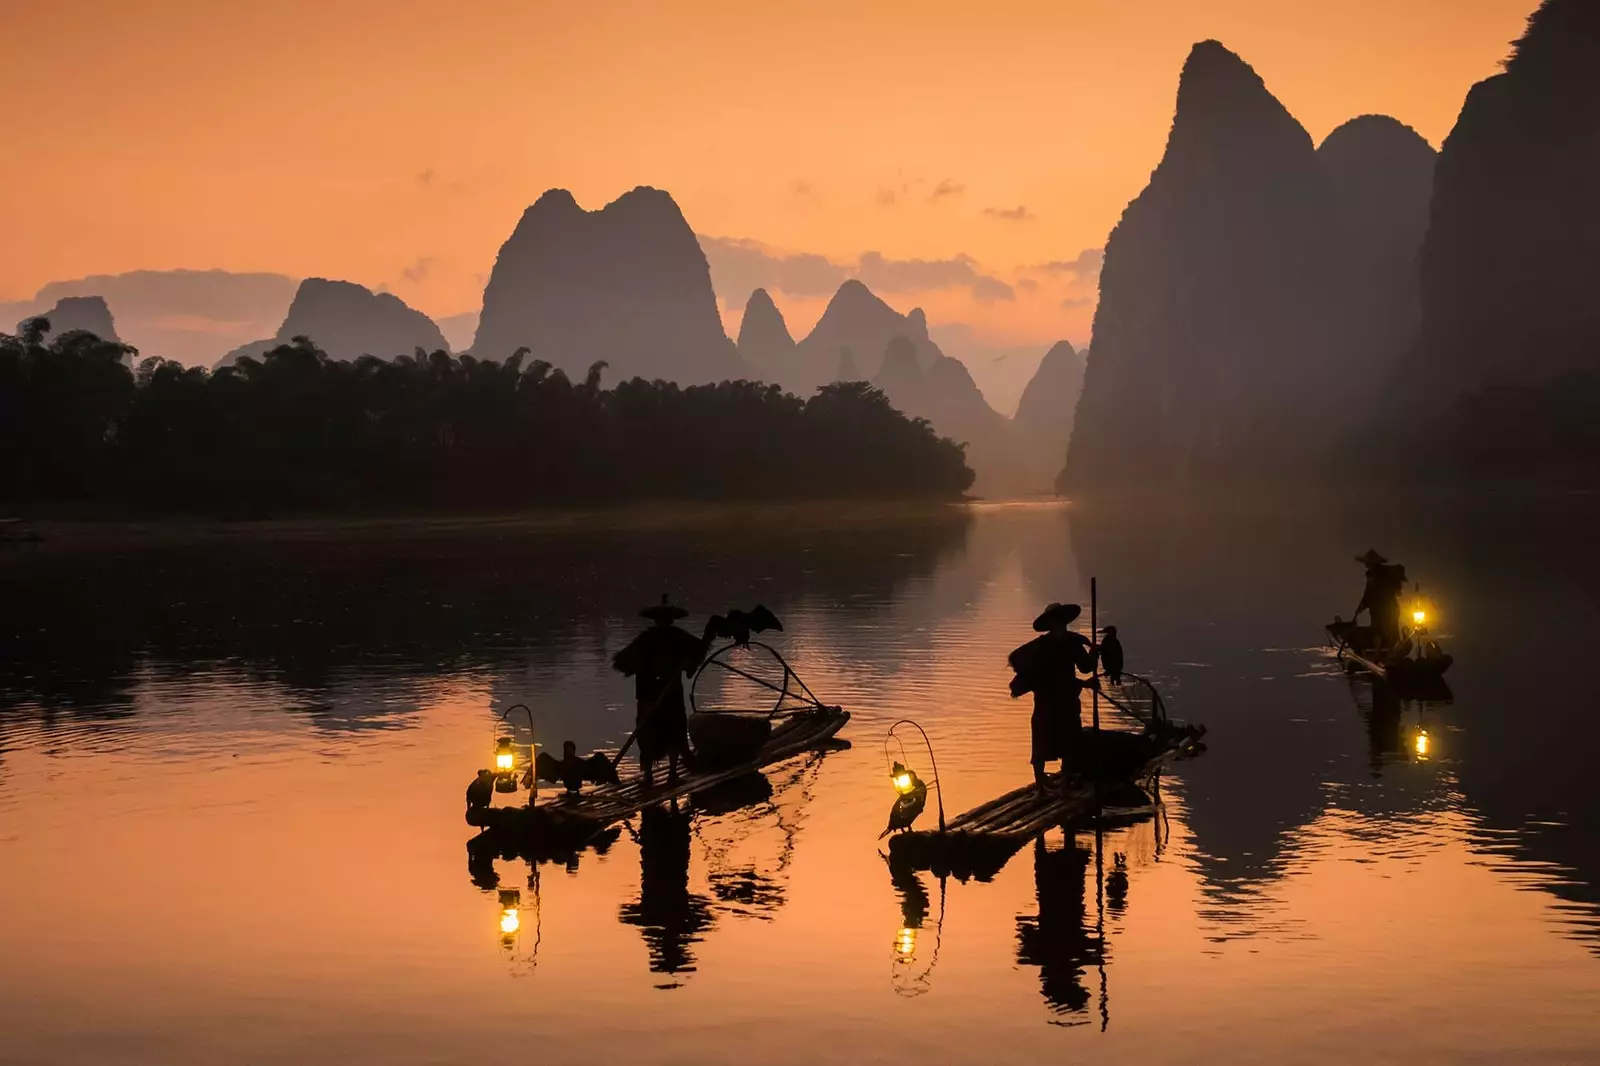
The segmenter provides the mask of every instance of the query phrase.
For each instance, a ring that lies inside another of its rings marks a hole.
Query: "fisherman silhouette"
[[[1033,621],[1033,628],[1043,635],[1012,651],[1009,662],[1016,675],[1010,684],[1013,699],[1031,691],[1035,697],[1031,725],[1031,762],[1035,781],[1042,792],[1046,787],[1045,762],[1061,759],[1063,777],[1075,770],[1080,754],[1081,715],[1080,694],[1087,681],[1078,677],[1078,671],[1089,672],[1094,669],[1094,654],[1087,638],[1066,628],[1082,611],[1077,604],[1052,603]]]
[[[691,813],[674,799],[671,804],[648,807],[641,812],[638,839],[640,851],[640,894],[637,902],[624,904],[618,913],[621,923],[638,927],[647,943],[651,972],[674,974],[695,970],[691,948],[715,922],[707,899],[688,890],[691,843]]]
[[[1366,567],[1364,592],[1352,620],[1364,610],[1368,611],[1371,619],[1372,645],[1376,649],[1393,650],[1400,642],[1400,599],[1406,579],[1404,566],[1388,563],[1387,558],[1370,548],[1364,555],[1355,558]]]
[[[1100,660],[1105,674],[1111,684],[1120,686],[1124,662],[1124,653],[1115,626],[1107,626],[1103,629],[1099,647]]]
[[[1084,1012],[1090,1004],[1090,994],[1082,981],[1087,968],[1099,961],[1101,945],[1094,933],[1086,927],[1085,885],[1091,854],[1070,839],[1061,849],[1049,849],[1041,835],[1034,840],[1035,885],[1038,914],[1016,918],[1018,964],[1039,967],[1040,994],[1056,1014]]]
[[[644,785],[652,788],[654,763],[664,757],[669,763],[668,782],[676,781],[679,760],[689,761],[688,728],[683,679],[699,667],[707,648],[707,641],[677,627],[674,622],[688,616],[686,610],[670,603],[664,592],[660,603],[640,610],[639,615],[654,622],[613,657],[613,668],[636,679],[636,732]]]

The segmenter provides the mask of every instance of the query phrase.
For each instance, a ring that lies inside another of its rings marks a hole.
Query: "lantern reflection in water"
[[[521,903],[521,892],[516,889],[501,889],[498,896],[500,908],[499,928],[501,946],[509,951],[515,948],[521,925],[520,907]]]

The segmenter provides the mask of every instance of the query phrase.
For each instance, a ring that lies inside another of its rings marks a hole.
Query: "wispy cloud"
[[[1075,259],[1067,260],[1058,260],[1040,264],[1036,269],[1051,273],[1065,273],[1070,274],[1081,280],[1087,281],[1097,279],[1103,264],[1104,252],[1100,247],[1082,250]]]
[[[714,287],[726,307],[741,307],[755,287],[800,297],[831,295],[844,280],[853,276],[880,293],[909,294],[935,290],[967,289],[978,302],[1014,300],[1015,292],[1008,282],[982,271],[977,262],[965,254],[946,259],[894,259],[874,251],[865,252],[852,262],[837,261],[818,254],[783,252],[751,239],[697,235],[711,270]]]
[[[698,240],[708,260],[715,288],[727,307],[741,307],[754,289],[763,288],[796,296],[818,296],[831,294],[849,275],[849,268],[818,254],[780,252],[755,240],[698,235]]]
[[[1033,221],[1035,217],[1027,207],[1020,204],[1012,208],[989,207],[983,210],[984,215],[998,219],[1016,222],[1022,222]]]
[[[429,276],[437,262],[436,256],[421,256],[402,269],[402,276],[408,281],[415,283],[423,281]]]
[[[998,278],[980,272],[975,261],[965,254],[942,260],[909,259],[901,260],[889,259],[876,252],[867,252],[862,254],[856,266],[856,276],[870,288],[878,291],[900,293],[967,287],[977,301],[1014,300],[1015,292],[1009,284]]]

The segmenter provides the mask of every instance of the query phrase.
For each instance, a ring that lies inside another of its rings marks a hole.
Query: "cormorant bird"
[[[783,631],[783,623],[768,609],[759,603],[748,612],[737,609],[730,609],[726,615],[713,615],[707,622],[706,633],[708,637],[729,639],[741,647],[749,645],[752,635],[770,630]]]
[[[575,743],[569,740],[563,743],[563,757],[558,760],[547,752],[540,752],[535,759],[537,775],[540,780],[563,784],[569,793],[579,793],[584,782],[605,783],[617,783],[619,779],[609,758],[599,752],[585,758],[577,757]]]
[[[1124,663],[1124,654],[1115,626],[1107,626],[1103,628],[1100,646],[1101,663],[1107,676],[1111,683],[1120,686]]]
[[[476,777],[466,789],[467,814],[489,807],[492,801],[495,776],[494,772],[488,769],[480,769]]]
[[[914,821],[925,808],[928,789],[926,784],[912,771],[899,762],[895,762],[891,771],[899,796],[891,809],[887,827],[878,839],[882,839],[893,832],[908,830]]]

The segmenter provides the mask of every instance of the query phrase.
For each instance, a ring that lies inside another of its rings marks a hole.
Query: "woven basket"
[[[764,714],[730,713],[697,713],[689,718],[689,730],[697,762],[711,768],[737,765],[752,760],[771,735],[772,727],[770,719]]]

